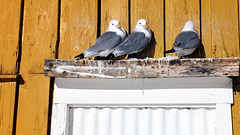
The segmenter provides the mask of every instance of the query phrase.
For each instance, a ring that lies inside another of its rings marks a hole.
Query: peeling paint
[[[96,78],[145,78],[170,77],[179,77],[202,76],[239,76],[239,58],[220,58],[208,59],[210,58],[204,59],[177,59],[175,58],[171,59],[167,58],[153,59],[143,59],[139,60],[137,59],[123,60],[119,60],[113,63],[114,64],[109,64],[109,61],[96,61],[98,60],[80,61],[74,62],[70,60],[50,60],[46,59],[45,68],[45,75],[51,77],[68,77],[79,78],[83,77]]]

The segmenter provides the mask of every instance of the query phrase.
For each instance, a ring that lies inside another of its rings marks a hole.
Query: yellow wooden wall
[[[143,52],[143,56],[156,58],[163,57],[163,51],[171,48],[175,38],[182,29],[186,21],[191,20],[195,22],[195,28],[200,34],[203,46],[199,47],[196,52],[196,57],[216,58],[221,57],[239,57],[239,13],[239,0],[122,0],[118,1],[114,0],[43,0],[0,0],[0,100],[0,135],[8,135],[12,134],[23,135],[45,135],[49,133],[49,117],[53,92],[52,93],[53,80],[44,76],[43,71],[45,57],[46,58],[73,59],[74,56],[82,52],[89,47],[94,44],[98,36],[106,31],[110,20],[117,19],[121,22],[122,27],[129,33],[133,30],[138,19],[143,18],[147,20],[148,24],[154,35],[154,39],[150,44]],[[240,96],[239,92],[234,92],[234,104],[232,108],[233,114],[233,123],[234,135],[240,135]],[[237,90],[240,91],[240,87],[233,87]],[[239,81],[235,81],[237,86]]]

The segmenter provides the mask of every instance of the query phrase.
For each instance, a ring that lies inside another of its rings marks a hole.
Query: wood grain
[[[3,135],[12,135],[13,129],[14,109],[15,105],[15,101],[16,85],[16,81],[12,82],[6,81],[6,79],[0,79],[0,134]]]
[[[200,11],[199,0],[166,0],[165,3],[165,42],[166,42],[165,46],[166,50],[170,50],[172,47],[176,37],[182,30],[184,26],[187,21],[191,20],[193,21],[195,25],[194,27],[200,34]],[[169,55],[177,56],[176,54],[166,54]],[[197,52],[198,54],[202,52]]]
[[[18,54],[19,38],[20,23],[21,13],[21,0],[0,0],[0,15],[1,13],[0,20],[0,74],[16,74],[17,72],[17,63],[19,52]]]
[[[120,25],[129,33],[129,9],[128,0],[118,0],[120,1],[112,0],[102,0],[101,3],[101,34],[103,34],[108,28],[109,22],[114,19],[118,20],[120,21]]]
[[[43,73],[43,66],[42,64],[44,60],[44,58],[55,58],[55,52],[57,39],[57,35],[58,13],[58,0],[54,0],[50,2],[46,0],[42,1],[25,0],[24,5],[24,18],[23,27],[22,50],[22,55],[21,72],[26,71],[24,72],[33,73]]]
[[[16,75],[0,75],[0,79],[15,79],[20,77],[20,75],[18,74]]]
[[[220,0],[222,1],[216,0],[202,0],[202,6],[201,10],[202,12],[201,16],[202,22],[202,42],[204,46],[205,50],[206,57],[218,58],[225,57],[239,57],[239,38],[238,15],[238,4],[236,0]]]
[[[59,58],[62,59],[74,59],[75,56],[83,52],[95,43],[97,38],[97,23],[98,5],[97,0],[90,0],[86,1],[82,0],[61,0],[61,12],[60,29],[60,33],[59,54]]]
[[[152,30],[153,34],[153,37],[147,48],[142,51],[141,53],[141,57],[143,58],[147,57],[152,58],[156,58],[163,57],[164,45],[164,30],[163,32],[164,26],[164,19],[163,21],[164,15],[164,9],[163,0],[131,0],[131,24],[131,31],[133,31],[135,27],[138,20],[144,18],[142,19],[146,19],[148,23],[148,27]]]
[[[55,54],[57,41],[58,17],[58,0],[54,0],[50,1],[46,0],[40,1],[28,0],[24,0],[24,15],[23,28],[22,51],[20,70],[20,74],[24,82],[19,87],[18,109],[17,111],[16,134],[19,135],[27,134],[32,135],[37,134],[42,135],[47,134],[48,113],[49,99],[49,93],[50,79],[43,76],[43,66],[44,58],[55,58]]]
[[[240,104],[240,93],[238,92],[236,92],[232,95],[234,95],[234,105],[232,107],[232,113],[233,129],[233,133],[234,135],[238,135],[240,132],[240,116],[239,118],[240,114],[240,110],[239,112],[240,106],[239,108]]]
[[[46,78],[43,74],[29,74],[24,76],[23,75],[24,83],[24,84],[20,86],[18,104],[17,116],[17,120],[16,135],[28,135],[26,134],[33,135],[47,135],[48,115],[48,107],[50,103],[49,102],[49,94],[50,78]]]
[[[113,65],[110,61],[98,61],[94,60],[88,61],[80,60],[82,61],[66,60],[57,60],[45,59],[45,75],[49,77],[55,77],[78,78],[148,78],[171,77],[200,77],[223,76],[239,76],[239,58],[227,58],[225,59],[172,59],[168,60],[160,59],[154,59],[132,60],[122,60],[112,61]]]
[[[234,91],[233,93],[234,103],[232,107],[232,115],[233,131],[233,135],[238,135],[240,132],[240,110],[239,112],[240,108],[240,77],[234,77],[233,80],[233,91]]]

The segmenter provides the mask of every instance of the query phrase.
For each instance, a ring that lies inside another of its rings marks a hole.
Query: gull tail
[[[164,54],[167,53],[174,53],[175,51],[176,50],[172,48],[171,50],[168,50],[164,52]]]
[[[84,54],[82,53],[78,55],[73,58],[76,58],[76,60],[79,60],[84,58]]]

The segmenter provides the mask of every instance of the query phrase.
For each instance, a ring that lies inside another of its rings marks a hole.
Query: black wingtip
[[[82,53],[78,55],[73,58],[76,58],[76,60],[79,60],[84,58],[84,54]]]
[[[168,50],[164,52],[164,54],[167,53],[174,53],[176,51],[172,48],[171,50]]]
[[[116,56],[112,53],[111,53],[106,57],[110,60],[114,57]]]

